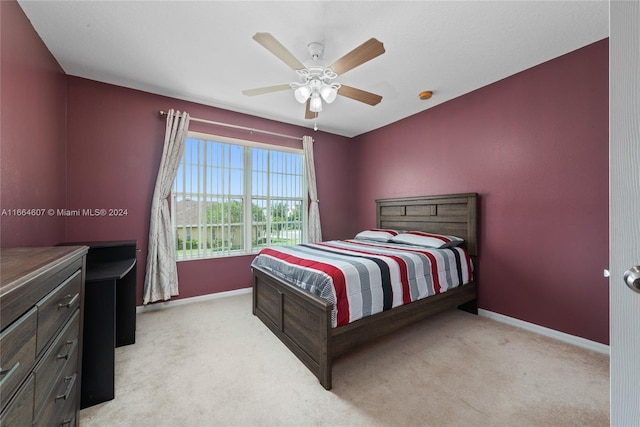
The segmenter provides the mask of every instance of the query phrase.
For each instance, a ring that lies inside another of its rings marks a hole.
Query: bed
[[[298,279],[275,270],[270,265],[256,261],[265,257],[278,258],[283,252],[289,255],[295,248],[267,249],[252,262],[253,280],[253,312],[305,365],[328,391],[332,386],[332,362],[339,356],[367,342],[383,336],[442,311],[458,307],[476,313],[478,262],[477,215],[478,197],[476,193],[447,195],[376,200],[377,219],[376,230],[413,231],[460,237],[463,243],[445,250],[450,254],[456,253],[456,259],[467,259],[469,267],[464,264],[457,264],[457,270],[468,271],[463,280],[454,278],[452,283],[441,283],[439,292],[427,297],[406,298],[402,303],[385,301],[382,311],[353,316],[345,319],[340,303],[329,298],[313,286],[307,286]],[[357,250],[352,245],[366,245],[367,255],[372,246],[381,246],[383,251],[395,251],[395,242],[369,242],[354,239],[344,241],[322,242],[317,245],[305,245],[299,249],[307,252],[327,249],[332,256],[339,257],[335,252]],[[412,245],[407,245],[411,252],[423,252]],[[390,253],[385,253],[380,256],[391,257]]]

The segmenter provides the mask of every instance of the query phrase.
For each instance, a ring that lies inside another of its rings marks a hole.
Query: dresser
[[[73,426],[77,424],[80,405],[79,385],[81,380],[83,311],[87,246],[68,246],[63,247],[0,249],[0,406],[0,425],[5,426]]]

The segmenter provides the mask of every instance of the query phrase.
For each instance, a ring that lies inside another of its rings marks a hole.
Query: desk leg
[[[82,366],[81,397],[81,408],[85,408],[114,398],[115,348],[115,298],[116,290],[114,280],[87,283],[85,287],[85,301]]]
[[[124,277],[117,281],[116,288],[116,347],[133,344],[135,343],[136,320],[136,280],[137,278],[136,269],[135,265]]]

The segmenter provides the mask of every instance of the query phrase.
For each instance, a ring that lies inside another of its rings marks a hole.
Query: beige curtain
[[[302,140],[305,159],[307,179],[307,184],[310,201],[308,212],[308,242],[311,243],[322,241],[322,237],[319,208],[319,202],[317,194],[316,176],[315,171],[313,151],[313,139],[309,136],[304,136]]]
[[[167,115],[165,137],[163,151],[152,200],[151,209],[147,263],[144,290],[143,304],[169,299],[179,294],[175,250],[175,244],[170,215],[168,199],[184,149],[185,141],[188,130],[189,116],[186,112],[180,113],[170,109]]]

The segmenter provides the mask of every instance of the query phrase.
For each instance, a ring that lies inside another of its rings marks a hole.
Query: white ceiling
[[[566,53],[607,37],[609,33],[608,1],[190,1],[18,1],[44,42],[67,74],[223,108],[311,128],[315,121],[304,119],[304,105],[296,103],[291,90],[251,97],[241,94],[242,90],[297,81],[296,73],[251,38],[257,32],[270,32],[302,62],[309,60],[307,46],[310,42],[323,42],[326,66],[373,36],[385,44],[386,53],[338,77],[337,82],[382,95],[383,101],[374,107],[340,96],[334,103],[325,107],[315,122],[320,130],[350,137],[384,126]],[[431,89],[435,94],[429,101],[418,100],[418,92]]]

